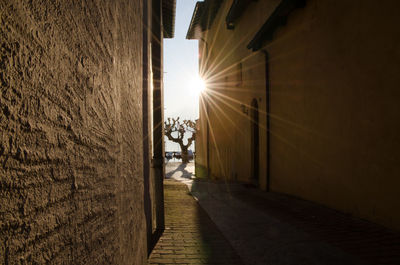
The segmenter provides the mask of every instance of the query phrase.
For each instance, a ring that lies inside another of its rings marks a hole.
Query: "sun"
[[[205,91],[206,89],[206,82],[200,77],[198,76],[192,79],[191,85],[197,94],[199,95]]]

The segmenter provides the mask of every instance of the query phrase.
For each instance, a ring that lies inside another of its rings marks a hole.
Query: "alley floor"
[[[167,180],[164,182],[165,208],[165,222],[166,228],[163,234],[152,253],[149,260],[149,264],[216,264],[237,265],[241,264],[240,259],[231,246],[205,212],[190,194],[186,185],[175,180]]]
[[[347,264],[396,265],[400,264],[400,233],[369,222],[352,217],[313,203],[281,194],[269,193],[238,183],[229,183],[194,179],[193,164],[168,163],[166,172],[165,194],[166,230],[150,256],[150,264],[234,264],[257,265],[313,265],[339,265]]]

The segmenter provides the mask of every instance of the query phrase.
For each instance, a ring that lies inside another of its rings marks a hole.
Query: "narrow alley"
[[[399,0],[114,0],[110,1],[94,0],[0,0],[0,265],[153,265],[157,264],[284,265],[400,265],[400,53]]]
[[[224,183],[195,179],[193,172],[193,163],[185,164],[172,162],[166,164],[165,198],[166,230],[150,256],[149,264],[207,264],[290,265],[337,265],[400,264],[400,234],[375,224],[349,216],[316,204],[280,194],[266,193],[238,183]]]

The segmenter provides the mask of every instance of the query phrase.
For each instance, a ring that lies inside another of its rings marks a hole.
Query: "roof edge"
[[[188,40],[195,39],[199,39],[195,37],[195,33],[196,27],[200,26],[198,24],[203,12],[202,13],[204,2],[202,2],[198,1],[195,6],[191,20],[188,30],[187,34],[186,35],[186,39],[190,39]]]
[[[280,4],[276,8],[266,21],[247,46],[247,48],[253,51],[259,50],[266,41],[271,41],[273,38],[273,34],[278,27],[286,24],[287,18],[292,11],[298,8],[303,8],[306,4],[306,0],[282,0]]]
[[[176,4],[176,0],[163,0],[162,3],[162,14],[163,32],[164,38],[172,38],[174,37],[175,29],[175,22]]]
[[[248,6],[251,3],[249,2],[254,2],[254,0],[234,0],[228,12],[225,20],[226,22],[227,29],[230,30],[234,29],[235,25],[235,23],[245,11]]]
[[[197,39],[201,37],[195,35],[200,31],[202,32],[211,28],[214,20],[217,15],[222,4],[223,0],[206,0],[202,2],[198,1],[195,8],[192,18],[191,23],[188,30],[187,39]]]

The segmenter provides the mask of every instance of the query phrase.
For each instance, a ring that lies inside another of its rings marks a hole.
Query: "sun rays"
[[[217,32],[212,33],[205,31],[203,37],[199,39],[199,47],[200,57],[199,72],[207,84],[207,89],[202,91],[200,103],[200,119],[205,119],[203,124],[207,124],[209,131],[208,143],[214,150],[214,164],[218,163],[223,178],[227,181],[229,169],[224,167],[224,159],[228,159],[223,156],[221,148],[226,146],[226,141],[230,141],[234,146],[234,141],[249,141],[251,124],[257,121],[260,135],[270,134],[274,138],[300,153],[317,164],[318,159],[304,153],[296,144],[292,143],[274,127],[267,128],[267,119],[277,122],[283,126],[291,128],[301,134],[316,134],[311,130],[286,117],[268,114],[266,104],[269,99],[267,95],[265,69],[266,65],[265,52],[255,52],[243,53],[242,48],[246,46],[250,38],[254,33],[249,31],[242,35],[239,40],[235,40],[232,33],[218,48],[216,39],[221,37],[218,33],[220,28],[224,27],[224,21],[219,19],[217,28]],[[294,48],[284,54],[278,54],[272,58],[267,58],[271,62],[277,62],[287,55],[298,52],[298,48]],[[296,34],[296,32],[289,32],[285,35],[277,38],[277,42],[288,37],[287,35]],[[251,103],[254,98],[260,103],[257,108],[252,107]],[[253,120],[255,110],[260,117],[258,121]],[[275,86],[283,86],[291,84],[274,83]]]
[[[189,79],[188,77],[188,81],[186,85],[188,89],[190,94],[192,94],[195,98],[196,102],[198,102],[201,95],[206,89],[207,84],[206,83],[204,79],[197,75],[192,75]]]
[[[291,128],[304,134],[313,132],[309,129],[283,116],[267,114],[267,98],[265,69],[266,65],[265,52],[249,52],[246,47],[249,41],[255,34],[255,30],[242,31],[242,35],[232,34],[234,30],[226,35],[224,16],[217,16],[211,30],[204,30],[198,41],[198,55],[199,61],[197,73],[193,73],[179,61],[183,55],[180,51],[170,58],[171,62],[183,78],[176,86],[182,85],[185,89],[173,95],[177,100],[177,104],[184,104],[183,93],[190,96],[190,101],[194,103],[192,108],[198,108],[202,125],[208,127],[207,144],[213,148],[213,164],[218,163],[221,173],[226,180],[230,177],[226,175],[230,170],[226,168],[224,148],[228,146],[227,142],[242,141],[244,146],[249,144],[251,125],[257,122],[260,136],[264,137],[268,133],[273,137],[293,148],[297,148],[295,144],[291,143],[273,127],[267,129],[267,119],[273,120],[275,124]],[[275,53],[272,58],[267,58],[271,62],[278,62],[283,58],[299,51],[294,48],[283,54]],[[290,32],[275,39],[275,44],[292,34],[297,34],[297,32]],[[291,84],[278,84],[275,80],[274,87],[288,86]],[[172,71],[165,75],[167,81],[172,75]],[[252,107],[252,100],[257,100],[257,107]],[[258,113],[259,119],[254,120],[254,112]],[[153,131],[161,125],[154,125]],[[277,89],[274,93],[280,93]],[[202,128],[204,132],[207,128]],[[265,48],[269,48],[268,44]]]

